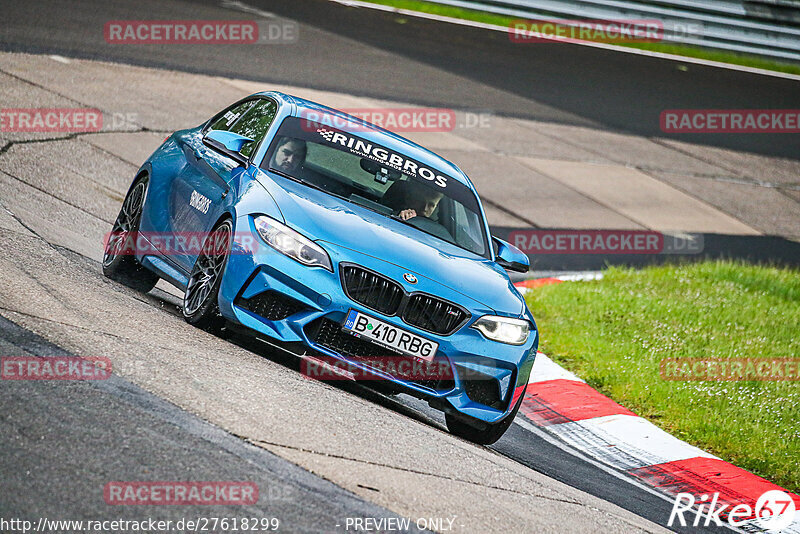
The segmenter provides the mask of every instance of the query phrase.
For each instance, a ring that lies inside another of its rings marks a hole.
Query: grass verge
[[[772,60],[758,56],[746,54],[740,54],[685,45],[665,43],[612,43],[621,46],[694,58],[792,74],[800,74],[800,65]],[[507,27],[519,17],[511,17],[480,11],[432,3],[419,0],[363,0],[372,3],[426,13],[468,20]]]
[[[662,358],[800,358],[800,271],[727,262],[707,262],[687,265],[653,267],[640,270],[609,268],[602,280],[546,286],[528,292],[527,300],[541,331],[541,350],[608,396],[677,437],[797,493],[800,489],[800,381],[699,382],[662,380],[658,371]]]

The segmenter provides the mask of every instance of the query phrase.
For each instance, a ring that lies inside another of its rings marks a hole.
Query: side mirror
[[[503,269],[524,273],[528,272],[530,266],[529,257],[516,247],[507,242],[496,237],[492,236],[492,241],[496,248],[496,261]]]
[[[203,143],[216,151],[225,155],[243,166],[247,164],[248,158],[240,153],[244,145],[255,140],[229,131],[217,130],[209,130],[203,138]]]

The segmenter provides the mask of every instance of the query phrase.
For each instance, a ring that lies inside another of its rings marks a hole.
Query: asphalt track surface
[[[217,3],[117,2],[21,2],[2,5],[0,46],[6,50],[44,52],[307,86],[431,105],[490,111],[517,116],[655,135],[662,108],[799,108],[796,82],[693,65],[684,73],[672,62],[564,45],[513,46],[504,35],[423,21],[398,20],[394,15],[353,9],[322,1],[254,2],[249,3],[300,22],[303,39],[293,46],[117,47],[106,45],[96,30],[109,19],[245,18],[238,12],[219,8]],[[16,467],[3,470],[3,496],[0,502],[2,515],[73,512],[77,517],[93,517],[106,506],[94,492],[98,483],[114,478],[115,466],[121,473],[168,467],[162,478],[211,479],[257,478],[277,496],[266,507],[247,510],[257,516],[280,515],[298,531],[314,531],[345,515],[383,517],[393,514],[263,450],[251,446],[120,378],[101,385],[80,383],[66,389],[45,383],[21,383],[2,390],[3,464]],[[492,449],[522,464],[663,525],[671,504],[607,474],[515,425]],[[0,319],[0,345],[4,353],[63,354],[70,352],[5,319]],[[359,386],[347,385],[339,389],[426,424],[440,428],[442,418],[411,400],[388,398]],[[762,136],[719,137],[718,146],[797,158],[798,148],[784,137]],[[297,364],[246,339],[235,338],[230,342],[293,370]],[[80,459],[90,462],[111,459],[101,480],[85,476]],[[175,315],[175,301],[163,293],[146,301],[159,313]],[[71,262],[96,271],[100,267],[64,251]],[[69,466],[58,460],[66,457],[79,459]],[[128,508],[124,513],[140,518],[141,514]]]
[[[115,506],[111,512],[98,489],[110,480],[127,480],[131,472],[157,472],[165,480],[246,480],[258,484],[261,494],[257,504],[243,506],[213,506],[200,513],[205,517],[236,517],[277,518],[284,527],[297,532],[335,531],[344,517],[399,517],[386,509],[369,503],[289,462],[243,441],[114,375],[110,380],[76,382],[68,386],[46,381],[15,381],[0,388],[2,446],[3,476],[0,515],[5,518],[18,517],[82,520],[105,518],[140,520],[149,517],[176,522],[183,518],[199,517],[196,506],[168,506],[146,513],[129,506]],[[0,350],[5,354],[64,357],[72,354],[0,316]],[[102,470],[90,469],[101,462]]]
[[[100,59],[322,89],[433,106],[493,112],[505,115],[667,138],[800,160],[800,148],[795,136],[780,134],[697,134],[667,135],[660,131],[659,115],[666,109],[800,109],[798,81],[568,44],[513,44],[507,34],[350,7],[323,0],[248,0],[223,8],[221,0],[189,2],[144,0],[139,2],[107,1],[60,2],[52,1],[3,2],[0,26],[0,47],[6,50],[65,54],[76,57]],[[300,23],[300,39],[292,45],[107,45],[100,30],[108,20],[264,19],[231,6],[241,3]]]

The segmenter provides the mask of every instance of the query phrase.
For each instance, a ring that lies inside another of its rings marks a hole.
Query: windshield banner
[[[479,213],[477,201],[469,188],[458,181],[418,161],[378,144],[339,130],[335,128],[296,117],[288,117],[282,124],[276,138],[287,137],[329,146],[375,162],[389,170],[398,171],[444,193],[474,212]]]

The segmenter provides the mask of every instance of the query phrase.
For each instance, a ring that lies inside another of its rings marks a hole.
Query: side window
[[[480,255],[484,255],[484,247],[482,244],[482,237],[480,217],[475,213],[467,210],[464,206],[459,203],[455,203],[456,239],[460,243],[466,248]]]
[[[230,131],[233,124],[257,102],[256,100],[250,100],[233,106],[227,110],[209,126],[208,130],[219,130]]]
[[[250,157],[260,143],[262,141],[274,119],[277,111],[277,106],[274,101],[263,99],[258,99],[256,104],[251,107],[238,119],[230,130],[231,132],[254,139],[255,141],[244,146],[240,152],[246,157]]]

